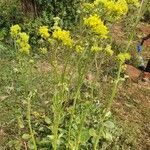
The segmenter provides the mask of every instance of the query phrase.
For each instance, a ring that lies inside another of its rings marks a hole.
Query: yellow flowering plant
[[[119,55],[118,53],[117,59],[121,65],[122,64],[126,62],[125,61],[130,59],[131,57],[132,56],[128,53],[120,53]]]
[[[10,30],[10,32],[13,39],[14,37],[14,42],[16,46],[16,48],[18,48],[20,52],[27,54],[29,54],[31,46],[29,44],[29,34],[28,36],[25,32],[21,32],[21,27],[19,25],[15,25],[11,27]]]
[[[108,30],[108,29],[104,24],[100,18],[97,14],[95,14],[88,17],[89,18],[84,18],[84,24],[92,29],[91,30],[91,31],[103,38],[107,38]]]
[[[48,31],[48,26],[40,26],[39,31],[38,31],[42,38],[46,39],[50,37],[50,35]]]
[[[71,39],[70,32],[65,30],[63,30],[59,27],[55,28],[55,29],[52,35],[54,39],[56,39],[60,41],[62,41],[63,44],[67,46],[72,47],[73,45],[73,40]]]
[[[82,46],[78,45],[77,44],[75,48],[77,53],[81,53],[85,50],[84,49]]]
[[[81,10],[81,16],[80,21],[75,30],[71,31],[59,25],[60,18],[56,17],[54,19],[54,24],[52,27],[48,26],[40,26],[38,29],[38,50],[45,56],[43,61],[49,64],[46,64],[47,73],[41,75],[38,81],[42,84],[37,94],[43,100],[46,105],[48,104],[48,113],[50,117],[46,119],[44,126],[49,129],[49,134],[44,137],[48,137],[48,145],[50,148],[55,150],[60,149],[73,149],[78,150],[83,149],[89,149],[98,150],[102,145],[100,140],[104,139],[107,141],[113,140],[112,135],[114,127],[109,128],[113,124],[110,120],[111,116],[110,110],[116,94],[122,71],[126,61],[131,57],[128,51],[128,44],[126,51],[114,47],[111,32],[111,28],[115,22],[120,20],[122,16],[126,15],[128,11],[128,1],[124,0],[96,0],[90,3],[84,3],[80,8],[85,8],[83,12]],[[11,35],[15,39],[18,49],[23,52],[29,54],[30,50],[29,39],[29,35],[24,32],[22,32],[18,25],[11,28]],[[32,143],[34,143],[34,149],[38,149],[42,148],[36,143],[36,136],[40,136],[39,131],[36,130],[34,135],[31,122],[31,103],[32,93],[28,97],[28,118],[28,122],[30,133],[32,137]],[[109,80],[104,81],[105,76],[110,77],[113,82],[111,85]],[[106,90],[109,90],[110,95],[105,93]],[[46,80],[43,84],[43,79],[46,75]],[[38,118],[38,114],[34,113],[32,114]],[[29,61],[30,65],[34,63],[33,61]],[[104,100],[104,104],[103,109],[101,106]],[[32,74],[35,81],[35,74]],[[118,67],[118,71],[113,71]],[[122,51],[122,53],[117,54],[118,52]],[[115,79],[112,78],[116,75]]]
[[[97,52],[102,51],[102,47],[96,46],[98,45],[93,45],[91,48],[92,53],[93,52]]]
[[[105,49],[106,53],[110,56],[112,56],[114,52],[111,48],[111,45],[107,45]]]
[[[11,25],[10,31],[11,37],[15,37],[14,38],[18,36],[18,35],[21,31],[21,27],[17,24],[12,26]]]

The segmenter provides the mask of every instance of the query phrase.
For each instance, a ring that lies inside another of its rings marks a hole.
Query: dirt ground
[[[113,110],[118,119],[124,127],[124,129],[127,135],[131,138],[132,142],[134,141],[135,143],[135,150],[150,150],[150,83],[146,82],[142,82],[139,78],[139,80],[135,82],[129,78],[120,90],[118,94],[118,98],[114,104]],[[150,39],[144,43],[144,48],[142,54],[143,58],[146,59],[150,59]],[[141,23],[137,30],[139,34],[143,34],[144,33],[146,35],[150,33],[150,25]],[[133,68],[132,69],[132,75],[136,77],[136,74],[140,72],[135,69],[135,73]]]

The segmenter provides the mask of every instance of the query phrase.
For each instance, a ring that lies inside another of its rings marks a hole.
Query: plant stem
[[[93,150],[97,150],[97,148],[99,141],[101,133],[101,131],[104,129],[101,127],[100,126],[99,130],[96,140],[95,139]],[[102,125],[103,123],[103,119],[101,123]]]
[[[115,96],[117,91],[117,87],[120,79],[121,69],[122,71],[121,67],[122,69],[122,64],[119,64],[118,72],[117,73],[117,77],[115,81],[114,80],[114,84],[112,88],[112,92],[110,98],[108,102],[108,105],[106,107],[106,114],[110,109],[111,107]],[[105,115],[104,114],[104,116],[105,116]]]
[[[31,136],[33,144],[34,144],[34,150],[37,150],[37,147],[34,135],[33,130],[31,124],[31,103],[32,93],[30,93],[28,98],[27,101],[27,114],[28,124]]]
[[[57,150],[57,145],[58,137],[58,133],[59,121],[59,117],[60,117],[58,113],[57,116],[55,116],[56,121],[54,121],[54,132],[53,130],[54,136],[53,149],[56,150]]]
[[[139,10],[137,14],[137,17],[135,23],[133,27],[133,32],[132,32],[130,37],[129,38],[128,44],[125,50],[125,52],[129,52],[128,51],[130,47],[135,34],[135,30],[141,18],[142,11],[143,3],[144,5],[144,0],[142,0],[140,6]],[[148,0],[145,0],[145,4],[147,1]]]
[[[114,99],[117,91],[117,87],[120,79],[120,76],[122,68],[122,64],[120,62],[117,74],[117,77],[115,81],[114,80],[114,84],[112,88],[112,92],[110,98],[106,107],[106,111],[105,110],[104,114],[101,119],[101,123],[103,124],[105,117],[106,114],[109,110],[110,112],[110,109],[112,105]],[[137,18],[134,26],[134,29],[131,35],[127,46],[125,52],[126,52],[128,51],[130,46],[131,46],[132,41],[135,34],[135,29],[140,19],[141,15],[142,8],[144,1],[145,0],[142,0],[140,8],[138,12]],[[94,144],[94,150],[97,150],[97,146],[99,142],[100,136],[102,129],[102,127],[100,127],[98,136]]]
[[[82,130],[84,123],[86,115],[85,115],[83,111],[81,121],[79,128],[79,130],[76,142],[75,149],[76,150],[78,150],[79,149],[81,136]]]
[[[80,90],[82,83],[82,79],[80,79],[78,83],[77,91],[75,95],[75,98],[73,104],[73,109],[71,111],[70,120],[68,134],[68,144],[70,142],[71,128],[71,126],[73,121],[75,110],[75,108],[78,96],[79,96]],[[68,147],[69,147],[69,146],[68,145]]]

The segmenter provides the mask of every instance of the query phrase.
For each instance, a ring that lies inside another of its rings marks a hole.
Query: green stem
[[[99,141],[101,133],[102,133],[103,127],[100,127],[99,130],[96,140],[95,140],[93,149],[96,150],[97,150],[97,148]],[[103,120],[101,123],[103,124]]]
[[[86,70],[86,67],[88,66],[84,66],[83,71],[82,73],[80,71],[79,76],[77,88],[77,92],[76,90],[75,97],[73,103],[73,108],[71,112],[70,119],[69,127],[68,132],[68,148],[70,144],[69,145],[70,141],[71,130],[71,126],[73,121],[75,110],[76,105],[77,101],[78,96],[79,98],[80,91],[84,78]],[[83,54],[82,54],[77,63],[77,68],[79,66],[82,59],[87,50],[87,48]],[[80,72],[81,74],[83,75],[80,75]]]
[[[55,116],[56,121],[53,122],[55,122],[54,125],[54,132],[53,130],[54,136],[53,149],[56,150],[57,150],[57,147],[58,135],[59,121],[59,117],[60,117],[58,113],[57,116]]]
[[[31,100],[32,94],[28,97],[27,104],[27,114],[28,124],[31,136],[33,144],[34,144],[34,150],[37,150],[37,147],[34,135],[33,130],[31,124]]]
[[[120,76],[122,68],[122,64],[120,62],[117,74],[117,77],[115,81],[113,86],[112,91],[110,98],[106,107],[106,112],[105,110],[104,114],[101,119],[101,123],[103,124],[105,118],[105,114],[109,111],[110,111],[110,109],[111,107],[116,94],[118,85],[120,78]],[[144,0],[142,0],[140,8],[138,12],[137,18],[134,26],[134,29],[131,35],[127,46],[125,51],[126,53],[129,49],[131,45],[133,38],[135,34],[135,29],[141,17],[142,5],[143,7]],[[99,128],[99,133],[97,138],[94,144],[94,150],[97,150],[97,147],[99,142],[100,136],[102,129],[102,127]]]
[[[82,83],[82,79],[78,82],[78,86],[77,91],[75,95],[75,98],[73,104],[73,108],[71,112],[70,119],[69,127],[68,136],[68,144],[70,142],[71,128],[72,123],[73,121],[75,110],[75,108],[78,96],[79,96],[80,90]],[[69,147],[69,146],[68,145],[68,147]]]
[[[84,124],[85,116],[87,115],[83,114],[82,113],[81,123],[79,129],[78,136],[76,141],[75,150],[78,150],[79,149],[81,136],[82,130]]]
[[[112,88],[112,92],[110,98],[108,102],[108,104],[106,108],[106,113],[109,111],[112,105],[114,99],[117,91],[117,87],[120,79],[121,69],[122,71],[121,67],[122,69],[122,64],[119,64],[118,72],[117,73],[117,77],[115,81],[114,80],[114,84]],[[105,115],[104,114],[104,116],[105,116]]]
[[[125,52],[128,52],[129,49],[135,34],[136,28],[140,20],[142,15],[141,16],[142,12],[142,9],[144,2],[144,0],[142,0],[140,6],[139,11],[138,9],[137,17],[135,23],[133,27],[133,32],[132,32],[130,37],[129,38],[128,44],[125,50]],[[145,2],[146,4],[147,0]]]
[[[57,146],[58,136],[58,132],[60,121],[60,114],[62,106],[61,108],[61,106],[59,94],[57,94],[57,89],[55,86],[55,94],[52,101],[53,101],[53,107],[54,119],[52,127],[52,132],[54,136],[54,140],[52,142],[52,146],[54,150],[57,150]]]

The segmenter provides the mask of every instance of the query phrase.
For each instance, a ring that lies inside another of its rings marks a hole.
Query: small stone
[[[134,67],[131,65],[127,65],[127,67],[125,71],[125,74],[129,76],[130,79],[136,82],[140,77],[142,72],[138,69]]]

